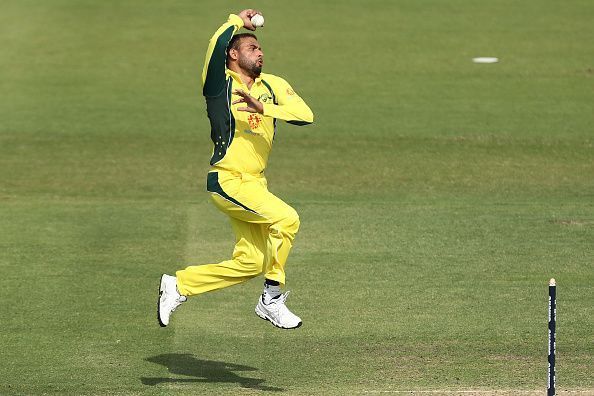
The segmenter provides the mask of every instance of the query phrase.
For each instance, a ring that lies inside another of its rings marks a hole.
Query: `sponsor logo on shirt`
[[[262,120],[259,114],[253,113],[251,113],[248,117],[248,122],[251,130],[252,129],[257,129],[260,124]]]

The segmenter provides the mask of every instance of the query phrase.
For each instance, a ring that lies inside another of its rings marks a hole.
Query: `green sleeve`
[[[220,27],[215,33],[210,40],[206,55],[204,67],[202,75],[203,91],[203,96],[217,96],[221,94],[225,88],[226,74],[226,52],[227,46],[234,33],[243,26],[243,20],[237,15],[231,14],[227,22]]]

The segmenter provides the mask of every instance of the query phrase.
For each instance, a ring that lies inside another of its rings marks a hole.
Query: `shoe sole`
[[[157,318],[158,322],[161,327],[166,327],[167,325],[162,322],[160,316],[160,300],[163,292],[162,287],[163,289],[163,277],[166,275],[162,275],[159,285],[159,289],[157,304]]]
[[[255,310],[255,314],[260,318],[271,323],[274,326],[281,329],[286,329],[288,330],[300,328],[302,324],[301,320],[296,326],[292,327],[284,327],[279,325],[272,320],[264,313],[260,311],[258,305]]]

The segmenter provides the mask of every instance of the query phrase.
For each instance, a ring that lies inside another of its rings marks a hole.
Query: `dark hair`
[[[231,49],[233,49],[238,50],[240,45],[243,38],[249,37],[253,38],[257,40],[257,36],[255,34],[251,33],[241,33],[233,36],[232,37],[227,46],[226,52],[227,54],[227,62],[226,62],[228,65],[229,58],[228,54]]]

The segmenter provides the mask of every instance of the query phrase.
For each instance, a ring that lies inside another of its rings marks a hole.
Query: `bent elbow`
[[[302,126],[308,125],[313,123],[314,119],[313,117],[313,113],[310,115],[312,116],[304,117],[300,120],[287,120],[286,122],[293,125]]]
[[[302,115],[301,120],[297,121],[290,122],[291,124],[298,125],[308,125],[313,123],[314,121],[314,115],[310,108],[308,107],[306,112]]]
[[[312,124],[314,121],[314,115],[310,108],[306,105],[299,113],[295,114],[297,119],[290,120],[286,120],[287,123],[294,125],[302,126]]]
[[[305,122],[306,121],[311,124],[312,123],[314,122],[314,115],[312,111],[308,107],[308,112],[305,118]]]

